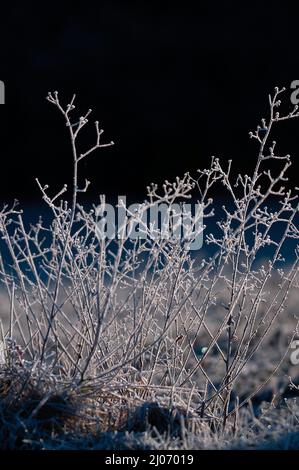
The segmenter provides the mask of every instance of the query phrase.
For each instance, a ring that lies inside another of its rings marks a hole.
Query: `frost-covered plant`
[[[9,322],[5,325],[1,322],[2,348],[2,368],[14,367],[49,375],[70,386],[126,391],[131,397],[149,399],[182,406],[190,413],[225,426],[229,415],[237,416],[238,409],[257,393],[278,369],[288,351],[287,344],[283,356],[257,387],[248,394],[242,388],[242,375],[261,349],[274,324],[284,312],[290,290],[297,287],[298,261],[298,246],[293,247],[293,260],[286,265],[283,255],[285,246],[298,238],[298,197],[295,190],[285,189],[286,173],[291,164],[289,155],[282,156],[276,153],[276,142],[268,143],[274,124],[299,116],[296,106],[289,114],[281,116],[276,110],[280,105],[279,97],[284,90],[276,88],[273,96],[269,96],[270,114],[250,136],[259,144],[257,160],[252,175],[239,175],[235,181],[231,174],[231,160],[225,169],[217,158],[212,158],[210,168],[198,171],[196,179],[187,173],[173,183],[165,182],[161,190],[154,184],[148,187],[148,197],[133,213],[126,208],[122,238],[108,239],[98,236],[99,221],[105,212],[106,202],[102,196],[100,206],[87,211],[78,201],[79,194],[87,190],[89,181],[79,190],[79,163],[93,152],[112,143],[102,144],[99,123],[95,121],[96,143],[84,153],[78,153],[77,141],[80,131],[88,122],[89,110],[84,117],[71,121],[75,97],[64,108],[56,92],[46,98],[61,112],[69,132],[73,158],[73,182],[71,204],[60,198],[67,190],[66,185],[54,196],[50,195],[48,186],[37,180],[44,200],[52,211],[52,222],[47,226],[42,219],[28,230],[17,205],[5,206],[0,213],[0,229],[5,256],[0,255],[0,277],[9,299]],[[206,226],[200,227],[195,215],[186,240],[155,236],[144,223],[145,211],[162,203],[171,205],[196,195],[201,206],[204,222],[209,216],[212,224],[216,217],[210,188],[221,184],[227,191],[227,204],[223,206],[211,234],[207,232]],[[205,242],[214,247],[212,256],[194,255],[187,248],[203,229]],[[137,225],[149,236],[138,240],[129,238],[132,225]],[[271,170],[267,165],[274,161],[282,165],[278,171]],[[297,329],[291,332],[290,342]]]

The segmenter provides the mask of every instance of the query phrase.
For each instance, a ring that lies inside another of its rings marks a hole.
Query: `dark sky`
[[[81,116],[90,106],[94,111],[94,116],[105,130],[104,140],[115,140],[115,147],[98,151],[82,165],[82,179],[91,178],[90,196],[101,193],[111,195],[123,194],[143,198],[146,185],[152,181],[159,182],[207,165],[211,155],[233,160],[236,170],[250,171],[256,155],[256,144],[248,139],[248,133],[267,112],[267,96],[275,85],[290,87],[291,82],[299,78],[298,19],[292,2],[197,2],[197,8],[191,6],[193,2],[100,1],[78,3],[16,2],[1,13],[0,78],[6,85],[6,104],[0,106],[0,202],[17,197],[22,201],[39,200],[39,194],[34,181],[35,177],[57,189],[71,180],[71,155],[67,132],[60,114],[44,99],[48,91],[58,90],[64,103],[68,102],[74,91],[78,94],[77,105]],[[280,138],[280,151],[294,154],[293,180],[297,180],[299,152],[299,120],[283,126]],[[82,131],[82,150],[91,144],[94,133]],[[285,98],[288,104],[289,90]]]

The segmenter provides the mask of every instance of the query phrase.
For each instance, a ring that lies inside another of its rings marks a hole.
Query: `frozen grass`
[[[0,213],[1,250],[0,267],[2,316],[0,327],[1,349],[0,427],[2,448],[116,448],[185,449],[295,445],[298,428],[298,405],[281,399],[286,395],[287,377],[298,375],[289,361],[291,343],[298,333],[294,309],[298,292],[298,203],[297,188],[287,188],[287,171],[291,164],[290,155],[279,155],[275,141],[270,142],[271,130],[281,121],[298,117],[297,107],[283,115],[279,115],[281,89],[276,88],[273,96],[269,96],[269,115],[250,136],[258,143],[258,153],[252,175],[231,176],[232,162],[225,169],[217,158],[212,157],[210,169],[199,170],[196,179],[187,173],[173,183],[165,182],[161,190],[155,185],[148,186],[148,198],[133,213],[126,209],[120,238],[111,240],[102,236],[100,221],[107,208],[105,198],[101,197],[101,206],[87,211],[78,201],[80,194],[88,189],[88,180],[80,190],[79,179],[80,161],[99,148],[112,145],[100,143],[103,132],[95,122],[96,144],[82,154],[78,152],[78,137],[91,111],[73,122],[70,117],[75,107],[75,96],[64,108],[56,92],[46,98],[61,114],[69,132],[73,158],[73,182],[71,203],[61,200],[67,186],[51,197],[48,186],[37,181],[44,200],[52,212],[52,222],[46,226],[43,221],[27,229],[17,205],[5,206]],[[163,203],[170,207],[195,195],[202,206],[204,222],[211,216],[213,228],[210,234],[198,222],[198,213],[187,221],[184,239],[177,240],[153,235],[144,221],[145,212]],[[205,243],[213,247],[213,256],[192,256],[189,248],[203,229]],[[227,192],[228,203],[218,211],[210,195],[217,185]],[[130,240],[130,234],[136,225],[148,236],[146,240]],[[262,412],[261,403],[265,397],[271,404]],[[288,263],[283,259],[287,249]]]

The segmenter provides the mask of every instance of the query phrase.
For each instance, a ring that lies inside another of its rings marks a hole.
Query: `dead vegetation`
[[[268,438],[266,420],[270,418],[273,436],[284,430],[283,419],[288,420],[296,433],[298,421],[296,405],[292,411],[273,396],[283,398],[289,375],[294,375],[289,361],[291,344],[298,334],[293,308],[296,304],[298,288],[298,188],[287,188],[287,172],[291,164],[290,155],[280,155],[275,141],[268,143],[272,129],[281,121],[298,117],[297,108],[279,115],[280,97],[284,90],[276,88],[273,96],[269,96],[269,116],[249,135],[258,142],[258,154],[252,175],[231,176],[232,161],[226,168],[213,156],[210,168],[198,171],[196,179],[187,174],[172,183],[166,181],[161,190],[153,183],[148,189],[147,200],[133,209],[121,205],[123,220],[116,237],[109,237],[105,231],[109,208],[103,196],[99,206],[87,211],[79,202],[80,193],[88,189],[89,181],[80,187],[80,162],[100,147],[112,145],[100,143],[103,132],[95,121],[96,143],[83,153],[78,150],[78,135],[87,122],[91,110],[77,120],[71,120],[75,97],[66,106],[62,106],[57,91],[46,98],[62,115],[70,136],[73,160],[73,182],[71,203],[61,199],[68,187],[51,196],[48,186],[37,181],[44,200],[52,212],[52,220],[49,226],[41,220],[28,228],[16,203],[0,211],[1,252],[0,263],[1,296],[3,313],[0,319],[1,361],[0,410],[2,448],[97,448],[101,446],[134,446],[158,448],[199,448],[238,445],[245,436],[246,445]],[[173,230],[178,222],[173,205],[191,198],[195,191],[202,212],[179,219],[184,232],[180,239],[145,224],[145,213],[166,204],[169,223]],[[218,185],[227,192],[228,203],[217,212],[209,193]],[[213,254],[194,256],[191,247],[202,233]],[[277,410],[261,413],[262,394],[269,390],[268,403]],[[199,221],[214,220],[211,234]],[[144,238],[131,238],[137,225]]]

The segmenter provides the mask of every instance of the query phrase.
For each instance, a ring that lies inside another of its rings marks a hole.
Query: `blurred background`
[[[248,134],[268,112],[267,95],[277,85],[287,87],[286,102],[288,111],[292,106],[289,99],[291,82],[299,78],[299,66],[297,20],[291,2],[201,2],[194,8],[186,2],[156,2],[101,0],[96,3],[90,2],[75,3],[66,1],[59,3],[15,2],[1,11],[0,79],[5,83],[5,105],[0,105],[0,202],[9,202],[16,197],[24,204],[36,204],[41,199],[34,178],[50,185],[54,194],[65,182],[71,183],[71,150],[66,127],[56,108],[45,100],[48,91],[58,90],[63,104],[68,103],[73,93],[77,94],[77,116],[83,115],[90,106],[93,110],[91,118],[98,119],[105,131],[103,142],[114,140],[115,147],[97,151],[82,164],[81,177],[93,180],[87,197],[93,200],[102,192],[112,200],[118,195],[126,195],[133,200],[144,199],[147,184],[153,181],[159,183],[188,171],[193,172],[209,164],[211,155],[233,160],[234,171],[251,171],[257,152],[256,142],[249,139]],[[280,125],[278,150],[282,153],[292,153],[294,165],[291,177],[296,184],[298,168],[299,144],[298,139],[299,119]],[[86,149],[93,143],[94,129],[93,125],[82,131],[81,148]]]

